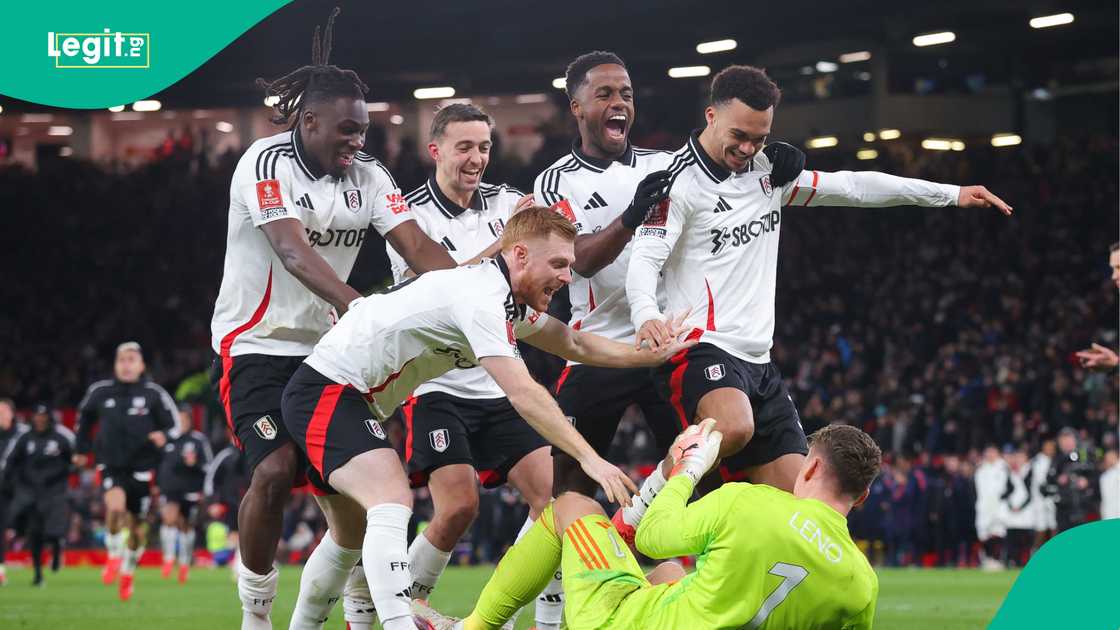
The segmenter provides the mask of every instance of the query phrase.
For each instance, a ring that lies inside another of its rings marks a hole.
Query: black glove
[[[658,204],[670,195],[671,174],[667,169],[650,173],[638,184],[632,203],[624,210],[621,216],[621,222],[628,230],[635,230],[640,224],[644,222],[649,212]]]
[[[772,165],[771,178],[772,186],[779,188],[796,179],[804,169],[805,163],[805,154],[798,148],[786,142],[776,142],[767,145],[763,150]]]

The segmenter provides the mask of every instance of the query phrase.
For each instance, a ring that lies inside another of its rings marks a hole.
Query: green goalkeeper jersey
[[[845,517],[819,500],[799,498],[770,486],[731,482],[688,506],[693,487],[687,476],[679,475],[670,480],[647,511],[637,531],[636,547],[648,556],[658,559],[697,554],[697,569],[659,595],[648,612],[647,621],[666,628],[856,629],[872,627],[879,580],[865,557],[850,538]]]

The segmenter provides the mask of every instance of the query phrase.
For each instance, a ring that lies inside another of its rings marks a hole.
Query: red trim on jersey
[[[788,206],[792,204],[794,199],[799,191],[799,184],[795,184],[788,199],[783,205]]]
[[[670,359],[670,363],[676,366],[671,374],[669,383],[671,395],[670,400],[672,406],[677,413],[682,428],[687,428],[691,423],[684,410],[681,401],[683,394],[683,379],[689,363],[687,358],[688,348],[679,352]],[[703,331],[695,327],[687,336],[686,340],[700,339]]]
[[[713,295],[707,279],[705,277],[705,287],[706,285],[708,303],[707,305],[708,309],[707,316],[706,330],[711,331],[716,331],[714,302]]]
[[[576,551],[580,559],[589,570],[595,569],[587,558],[579,543],[569,525],[569,530],[565,532]]]
[[[570,326],[574,330],[580,330],[582,322],[582,320],[578,320]]]
[[[589,308],[589,313],[596,308],[596,304],[591,284],[589,281],[588,286]]]
[[[410,461],[413,450],[413,426],[414,408],[417,402],[415,396],[410,396],[402,406],[402,415],[404,419],[406,427],[405,456],[406,463]]]
[[[305,434],[305,439],[308,457],[312,466],[323,476],[323,461],[325,444],[330,423],[341,393],[348,386],[339,384],[332,384],[324,387]]]
[[[242,446],[237,436],[231,409],[231,384],[230,375],[234,362],[231,352],[232,346],[238,336],[260,322],[266,312],[270,299],[272,284],[272,268],[270,264],[265,291],[260,303],[248,321],[228,333],[220,342],[220,356],[222,363],[222,375],[219,385],[219,392],[221,401],[226,414],[227,426],[232,436],[233,443],[241,450]]]
[[[724,482],[732,482],[743,481],[747,478],[745,471],[741,470],[733,472],[726,464],[721,464],[719,469],[721,477]]]
[[[819,177],[819,173],[814,170],[813,173],[812,191],[806,200],[803,205],[807,206],[815,195],[817,187]]]
[[[601,562],[604,568],[609,568],[609,564],[606,559],[605,556],[595,540],[587,529],[585,523],[581,520],[577,520],[575,523],[586,538],[598,558]]]
[[[497,470],[490,469],[486,470],[481,470],[477,471],[480,484],[487,488],[492,488],[501,485],[503,481],[503,475]]]
[[[581,558],[586,554],[585,562],[589,561],[597,569],[606,569],[607,567],[601,564],[592,551],[580,528],[575,526],[578,521],[571,524],[567,531],[570,535],[574,533],[574,540],[577,541],[582,549]]]
[[[386,380],[376,387],[370,389],[365,395],[368,400],[372,401],[372,394],[379,393],[389,386],[390,383],[398,378],[407,366],[414,359],[409,359],[395,372],[389,376]]]
[[[566,366],[562,371],[559,376],[556,383],[555,388],[555,394],[558,395],[563,384],[568,377],[572,366]]]

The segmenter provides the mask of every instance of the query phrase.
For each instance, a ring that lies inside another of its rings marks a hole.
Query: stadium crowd
[[[1118,414],[1117,374],[1084,370],[1071,354],[1095,341],[1116,348],[1117,290],[1108,279],[1107,254],[1117,232],[1117,137],[1063,138],[1049,145],[932,153],[903,142],[887,143],[870,166],[838,151],[809,153],[809,169],[874,169],[905,176],[966,183],[982,180],[1017,207],[1012,221],[983,212],[790,208],[784,215],[774,361],[783,369],[808,433],[831,421],[853,424],[872,434],[888,457],[866,506],[851,517],[852,532],[877,564],[971,565],[995,561],[1021,564],[1043,536],[1102,516],[1101,474],[1115,486]],[[239,471],[219,409],[201,376],[211,360],[209,321],[218,288],[229,186],[236,155],[204,156],[172,152],[134,172],[118,173],[84,161],[55,161],[35,171],[0,166],[0,201],[8,224],[21,226],[0,236],[0,268],[7,270],[0,290],[0,396],[13,398],[22,418],[34,403],[73,408],[89,383],[108,374],[113,347],[133,338],[144,346],[149,375],[190,408],[213,445],[220,473],[210,477],[208,504],[197,525],[209,531],[198,539],[218,555],[234,546],[226,534],[236,523]],[[484,491],[479,518],[457,552],[462,562],[494,561],[513,539],[527,511],[512,489]],[[94,472],[85,468],[70,477],[67,548],[97,547],[104,526]],[[300,560],[323,534],[322,518],[309,494],[295,493],[286,512],[282,559]],[[537,171],[567,149],[563,125],[549,124],[541,153],[523,165],[511,158],[492,160],[486,179],[528,190]],[[619,430],[611,458],[639,477],[660,457],[636,409]],[[371,235],[350,283],[363,291],[383,286],[389,277],[382,240]],[[406,192],[424,180],[424,166],[407,150],[389,166]],[[673,149],[682,137],[638,130],[634,138]],[[420,528],[431,509],[424,490],[418,490],[413,526]],[[539,380],[555,378],[555,366],[537,361]],[[1000,524],[977,532],[978,520]],[[996,472],[983,482],[979,468]]]

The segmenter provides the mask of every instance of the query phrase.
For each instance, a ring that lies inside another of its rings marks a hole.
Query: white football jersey
[[[254,353],[278,356],[305,356],[337,317],[331,305],[313,293],[285,269],[260,227],[275,220],[294,218],[302,223],[314,251],[323,258],[344,282],[348,278],[370,225],[383,235],[411,218],[411,213],[389,171],[373,157],[359,152],[342,178],[311,173],[299,134],[288,131],[254,142],[238,162],[231,184],[227,240],[223,277],[212,321],[212,346],[216,353],[233,356]]]
[[[534,184],[535,202],[556,208],[571,220],[580,234],[590,234],[603,229],[623,213],[633,199],[637,186],[649,173],[669,168],[672,153],[628,147],[618,160],[601,160],[585,155],[576,143],[572,150],[539,175]],[[634,333],[625,292],[625,280],[633,244],[631,240],[614,261],[602,268],[591,278],[585,278],[574,272],[569,291],[572,313],[571,322],[572,328],[588,331],[619,342],[633,342]]]
[[[414,217],[423,231],[435,241],[443,245],[457,264],[475,257],[499,238],[517,203],[525,195],[516,189],[505,185],[491,185],[483,183],[473,196],[468,208],[463,208],[446,196],[432,177],[423,185],[405,196]],[[414,394],[418,396],[437,391],[463,398],[480,399],[503,398],[505,394],[482,367],[454,370],[419,386]],[[386,247],[395,281],[399,283],[404,280],[409,265],[387,242]]]
[[[455,369],[466,370],[478,367],[480,358],[489,356],[520,357],[515,339],[528,336],[544,325],[548,316],[516,304],[511,291],[508,269],[500,256],[475,265],[428,272],[390,289],[387,293],[370,296],[354,306],[323,336],[305,363],[332,381],[352,386],[365,395],[375,413],[384,419],[421,384]]]
[[[651,319],[691,312],[686,322],[700,339],[744,360],[756,363],[769,363],[773,337],[778,246],[783,205],[880,207],[901,205],[944,206],[956,203],[960,187],[870,172],[821,172],[807,170],[779,191],[770,184],[771,165],[765,155],[759,152],[748,170],[734,174],[713,161],[701,148],[696,130],[683,148],[675,153],[670,170],[675,174],[669,197],[637,231],[627,278],[627,291],[634,329]],[[663,311],[658,302],[657,287],[661,273],[666,299]]]

